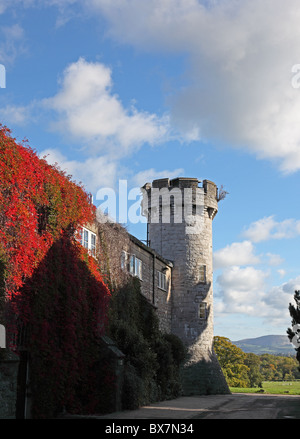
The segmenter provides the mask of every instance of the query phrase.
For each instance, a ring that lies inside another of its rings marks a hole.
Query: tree
[[[270,354],[262,354],[260,357],[260,370],[263,376],[263,380],[269,381],[274,380],[275,376],[275,373],[277,373],[275,364],[275,356]]]
[[[257,387],[257,386],[261,387],[262,385],[263,376],[260,372],[260,366],[261,362],[259,356],[253,353],[248,353],[245,360],[245,364],[249,369],[248,374],[250,385],[250,387]]]
[[[245,363],[247,355],[239,348],[233,344],[231,342],[228,338],[216,336],[214,339],[214,348],[218,358],[221,367],[225,377],[229,386],[234,387],[249,387],[250,383],[248,374],[250,369]]]
[[[296,352],[296,357],[299,363],[300,363],[300,340],[299,336],[300,332],[300,291],[296,290],[294,295],[294,299],[296,303],[296,307],[290,303],[289,306],[289,311],[292,318],[292,323],[293,327],[288,329],[287,331],[288,337],[295,347],[297,354]]]

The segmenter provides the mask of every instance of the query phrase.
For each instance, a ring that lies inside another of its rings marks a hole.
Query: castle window
[[[83,227],[82,227],[78,235],[78,240],[81,244],[84,247],[89,250],[89,251],[92,256],[96,256],[96,234],[87,229]]]
[[[126,269],[127,255],[126,251],[122,251],[121,254],[121,269],[124,270]]]
[[[142,261],[140,259],[136,258],[135,259],[135,275],[140,279],[142,279]]]
[[[133,255],[130,256],[129,268],[129,272],[133,275],[135,274],[135,256]]]
[[[49,207],[42,205],[41,205],[37,207],[38,219],[38,232],[41,236],[45,230],[46,230],[49,219],[49,215],[50,211]]]
[[[142,279],[142,261],[134,255],[131,255],[130,258],[129,266],[129,270],[130,274],[131,274],[138,277],[141,281]]]
[[[94,257],[96,254],[96,235],[93,233],[91,233],[91,252]]]
[[[207,304],[204,302],[203,302],[199,304],[199,319],[205,320],[207,317],[206,312],[207,308]]]
[[[204,283],[206,282],[206,267],[205,265],[201,265],[199,269],[199,282]]]
[[[88,249],[89,243],[89,234],[88,230],[84,229],[83,230],[83,246]]]
[[[167,289],[166,275],[163,273],[159,271],[158,272],[158,288],[159,288],[166,291]]]

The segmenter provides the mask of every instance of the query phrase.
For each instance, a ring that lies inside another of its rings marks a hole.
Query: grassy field
[[[230,387],[231,393],[253,393],[276,394],[283,394],[296,395],[300,395],[300,381],[264,381],[262,384],[262,389],[258,388],[236,388]]]

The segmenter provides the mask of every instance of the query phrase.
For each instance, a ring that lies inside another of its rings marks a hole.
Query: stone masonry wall
[[[17,386],[17,381],[19,361],[18,357],[14,354],[10,353],[6,350],[0,348],[0,419],[16,419]]]
[[[131,242],[129,247],[127,250],[129,254],[133,254],[142,261],[142,269],[141,290],[142,293],[155,308],[158,316],[161,331],[169,333],[171,332],[171,267],[169,263],[161,258],[158,254],[135,238],[136,237],[131,236]],[[158,287],[158,272],[164,273],[166,275],[167,285],[165,290]]]
[[[148,184],[143,187],[147,193],[147,203],[143,206],[148,217],[150,246],[165,258],[171,260],[174,265],[172,272],[172,332],[182,339],[189,351],[189,358],[183,369],[184,394],[229,393],[228,388],[213,350],[213,293],[212,240],[212,221],[218,209],[216,184],[206,180],[200,188],[197,179],[178,178],[173,180],[163,179],[153,181],[152,185]],[[163,210],[170,207],[169,222]],[[161,196],[157,197],[155,191],[159,190]],[[183,197],[177,194],[179,189]],[[164,190],[169,191],[169,197]]]
[[[127,230],[117,223],[107,222],[103,223],[99,222],[96,230],[91,228],[97,235],[98,249],[97,254],[101,270],[105,275],[104,280],[109,280],[116,288],[126,284],[130,275],[129,270],[130,255],[134,255],[142,261],[142,267],[141,292],[155,308],[158,316],[161,330],[168,333],[171,332],[171,271],[172,267],[170,263],[142,242],[133,236],[129,234]],[[158,287],[158,271],[165,273],[167,280],[167,288],[164,290]],[[126,254],[125,266],[121,267],[121,254],[123,250]]]

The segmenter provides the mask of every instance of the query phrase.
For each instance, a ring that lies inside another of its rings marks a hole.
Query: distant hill
[[[246,353],[250,353],[259,354],[267,353],[275,355],[295,355],[296,353],[295,349],[292,344],[289,340],[287,336],[283,335],[269,335],[265,336],[261,336],[261,337],[245,339],[236,341],[232,341],[232,343],[241,349]]]

